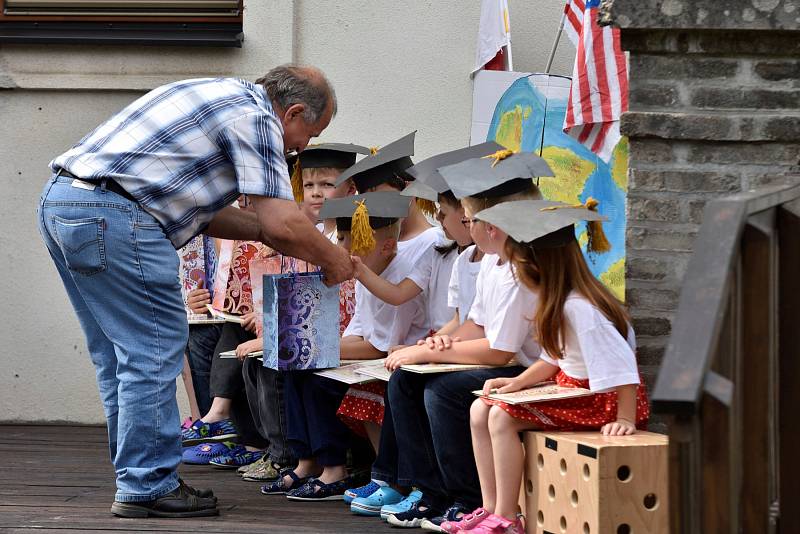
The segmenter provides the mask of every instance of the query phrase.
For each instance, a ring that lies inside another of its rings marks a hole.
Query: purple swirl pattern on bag
[[[315,361],[319,360],[321,344],[317,342],[318,332],[314,325],[321,313],[320,304],[322,297],[321,293],[315,284],[307,277],[297,277],[291,276],[278,281],[278,298],[280,314],[278,327],[279,337],[279,366],[283,368],[302,369],[310,368]]]

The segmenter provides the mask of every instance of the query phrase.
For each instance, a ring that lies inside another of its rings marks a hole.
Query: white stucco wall
[[[417,159],[468,144],[473,82],[467,76],[473,65],[480,0],[361,1],[301,0],[250,0],[246,2],[245,45],[241,50],[195,48],[47,46],[0,46],[0,88],[0,124],[0,263],[2,299],[0,330],[0,421],[65,421],[87,423],[104,421],[83,338],[59,279],[36,230],[35,210],[41,189],[47,178],[46,164],[99,123],[150,88],[177,79],[210,75],[232,75],[253,79],[277,64],[292,61],[318,65],[334,83],[339,100],[339,113],[322,140],[350,141],[377,146],[417,129]],[[519,71],[543,71],[555,35],[563,3],[559,0],[510,0],[514,66]],[[570,75],[574,51],[563,36],[552,72]]]

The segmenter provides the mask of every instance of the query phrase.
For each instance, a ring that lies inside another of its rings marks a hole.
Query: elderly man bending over
[[[351,278],[353,268],[347,252],[331,243],[301,214],[294,202],[284,154],[301,150],[325,129],[336,112],[335,92],[322,73],[316,68],[287,65],[273,69],[254,83],[230,78],[186,80],[159,87],[134,102],[83,138],[78,144],[51,162],[52,176],[44,188],[39,207],[39,227],[85,335],[107,421],[110,453],[116,472],[117,490],[111,513],[126,517],[192,517],[219,513],[212,491],[194,489],[179,480],[176,470],[181,458],[179,417],[175,389],[187,339],[187,324],[177,276],[178,260],[175,250],[201,232],[220,238],[261,241],[282,252],[321,266],[328,284]],[[230,207],[239,194],[246,194],[253,200],[255,214]]]

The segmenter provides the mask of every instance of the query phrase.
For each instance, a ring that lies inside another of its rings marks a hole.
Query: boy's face
[[[316,222],[319,218],[319,213],[325,200],[329,198],[333,198],[338,189],[335,185],[335,181],[338,176],[338,171],[331,169],[329,171],[319,172],[303,176],[303,201],[301,209],[312,221]]]
[[[381,261],[389,247],[387,241],[392,238],[383,237],[379,232],[375,236],[376,244],[372,251],[366,254],[352,254],[358,256],[364,264],[372,270],[376,272],[381,271]],[[351,232],[347,231],[338,231],[337,235],[338,241],[338,245],[348,251],[350,251],[351,245]]]

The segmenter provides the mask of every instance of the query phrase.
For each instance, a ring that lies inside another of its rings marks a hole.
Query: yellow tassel
[[[304,198],[304,192],[302,180],[302,173],[299,155],[294,163],[292,175],[290,179],[294,198],[298,204],[303,202]]]
[[[369,213],[364,200],[355,202],[358,206],[353,214],[351,224],[351,245],[350,250],[353,255],[362,255],[370,253],[374,248],[376,244],[372,229],[369,223]]]
[[[372,146],[374,147],[370,147],[370,155],[372,155],[372,156],[376,155],[379,150],[379,147],[377,146]]]
[[[588,221],[587,226],[587,233],[588,237],[587,250],[593,253],[605,253],[611,250],[611,245],[606,236],[602,225],[602,221]],[[539,209],[542,211],[550,211],[567,208],[580,209],[586,209],[597,212],[600,202],[590,196],[585,203],[581,204],[552,206]]]
[[[516,153],[515,151],[508,149],[503,149],[497,151],[493,153],[482,157],[481,159],[492,159],[494,160],[491,166],[493,168],[502,160]]]
[[[436,211],[436,206],[434,202],[430,200],[422,198],[416,198],[416,203],[420,210],[425,214],[430,217],[435,217]]]

